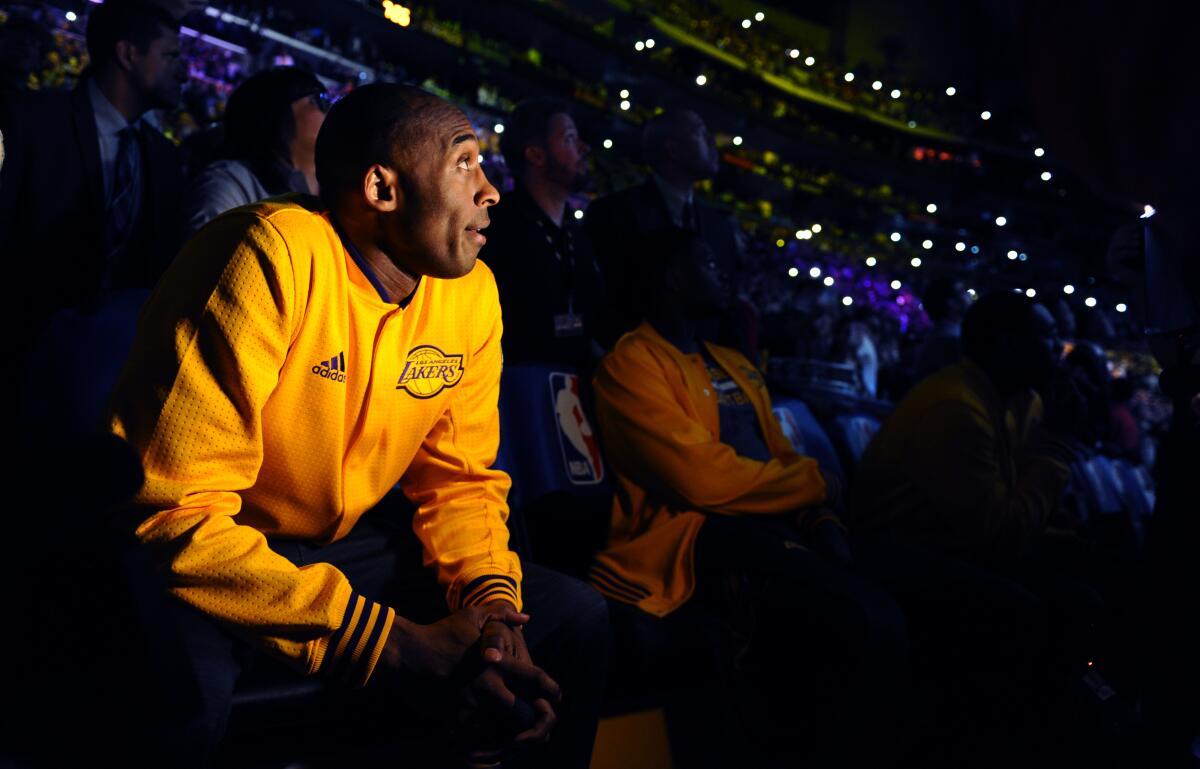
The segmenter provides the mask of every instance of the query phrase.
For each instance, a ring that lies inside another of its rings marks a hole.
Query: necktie
[[[140,135],[135,127],[131,125],[119,131],[119,145],[115,163],[112,191],[108,206],[106,226],[106,245],[110,261],[126,244],[136,221],[141,194],[141,158]]]

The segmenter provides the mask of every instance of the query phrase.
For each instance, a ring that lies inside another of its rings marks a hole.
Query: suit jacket
[[[620,334],[633,329],[641,322],[643,313],[636,298],[639,292],[634,290],[639,273],[638,262],[642,254],[639,239],[647,234],[672,228],[674,224],[655,179],[649,177],[645,182],[598,199],[590,205],[586,213],[585,227],[594,244],[597,262],[604,276],[610,310],[612,314],[610,338],[604,340],[609,347]],[[722,273],[732,275],[739,269],[740,253],[733,222],[727,213],[694,196],[693,209],[696,229],[711,248]]]
[[[0,113],[0,130],[4,131],[7,155],[0,177],[0,254],[17,275],[27,339],[33,339],[57,308],[88,305],[104,287],[107,262],[104,238],[106,205],[96,125],[85,78],[70,92],[20,94],[9,97]],[[143,184],[141,213],[129,243],[125,269],[108,277],[112,288],[152,287],[178,249],[182,178],[175,146],[154,129],[143,131],[141,170]]]

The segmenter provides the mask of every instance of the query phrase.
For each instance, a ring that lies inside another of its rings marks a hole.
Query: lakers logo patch
[[[409,352],[404,367],[396,385],[396,389],[403,389],[411,396],[421,399],[431,398],[439,394],[444,388],[453,387],[461,380],[464,372],[461,354],[446,354],[433,345],[421,345],[414,348]]]

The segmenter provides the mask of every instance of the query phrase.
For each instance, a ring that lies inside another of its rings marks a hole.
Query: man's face
[[[172,109],[180,103],[181,87],[187,78],[187,70],[181,57],[178,32],[161,26],[161,34],[151,42],[145,50],[138,49],[136,45],[132,46],[133,54],[131,75],[135,86],[143,95],[150,108]]]
[[[320,128],[324,121],[327,109],[324,102],[316,95],[307,95],[292,101],[291,108],[295,128],[292,144],[293,160],[298,157],[312,158],[315,151],[315,144]]]
[[[545,173],[547,178],[569,192],[578,192],[586,188],[590,175],[588,159],[590,148],[580,137],[573,119],[565,114],[556,114],[551,118],[548,128],[546,140],[546,160]]]
[[[697,180],[710,178],[717,173],[719,166],[719,158],[714,139],[703,120],[693,112],[687,112],[683,117],[673,143],[675,162]]]
[[[487,179],[481,168],[478,141],[470,122],[461,111],[446,105],[430,119],[423,139],[402,154],[402,198],[396,211],[385,218],[389,250],[399,267],[410,273],[441,278],[457,278],[470,272],[486,239],[481,230],[489,224],[487,208],[499,202],[499,193]]]
[[[1032,307],[1032,323],[1027,334],[1022,340],[1020,356],[1027,371],[1029,379],[1028,384],[1036,388],[1048,383],[1061,360],[1062,346],[1058,336],[1057,326],[1051,313],[1043,306],[1039,304]]]

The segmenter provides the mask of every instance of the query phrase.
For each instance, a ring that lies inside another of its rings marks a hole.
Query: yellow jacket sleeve
[[[234,521],[243,503],[238,492],[253,486],[263,461],[262,407],[277,384],[302,307],[303,293],[297,292],[286,242],[269,222],[249,213],[222,217],[200,233],[185,248],[144,311],[138,340],[111,404],[111,429],[134,445],[145,467],[146,483],[136,502],[150,514],[136,529],[136,537],[167,561],[172,594],[308,673],[329,672],[356,684],[367,682],[394,617],[392,610],[354,593],[345,576],[328,563],[299,568],[270,549],[262,532]]]
[[[520,588],[522,576],[519,557],[508,548],[507,495],[511,482],[507,474],[492,467],[499,446],[499,417],[497,409],[502,362],[501,345],[502,324],[494,280],[487,281],[487,296],[476,309],[491,309],[482,344],[476,348],[448,407],[423,442],[401,482],[403,493],[418,506],[413,527],[423,544],[427,566],[435,564],[440,583],[447,589],[447,603],[452,609],[506,599],[519,610],[522,606]]]
[[[627,337],[615,352],[604,359],[595,378],[597,413],[608,457],[622,472],[641,487],[684,501],[695,509],[726,514],[781,513],[823,502],[826,486],[815,460],[792,453],[761,462],[739,456],[732,447],[719,441],[715,428],[705,424],[696,405],[691,401],[674,360],[662,360],[661,353]]]

